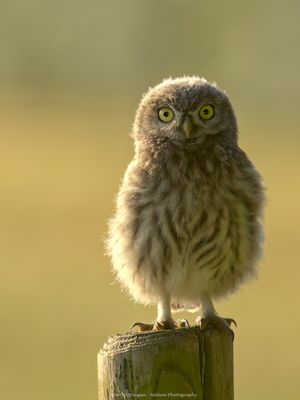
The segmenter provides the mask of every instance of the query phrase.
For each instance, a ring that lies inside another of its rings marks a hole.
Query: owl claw
[[[237,329],[237,324],[235,320],[231,318],[224,318],[227,323],[229,326],[229,328],[232,322]]]
[[[134,328],[138,327],[140,332],[155,331],[159,331],[176,329],[178,327],[182,327],[184,326],[179,326],[172,320],[167,320],[165,321],[157,321],[153,324],[149,323],[136,322],[131,326],[130,330],[131,332]]]
[[[138,322],[136,322],[131,326],[130,331],[131,333],[135,327],[139,328],[140,333],[141,332],[152,331],[154,326],[154,324]]]

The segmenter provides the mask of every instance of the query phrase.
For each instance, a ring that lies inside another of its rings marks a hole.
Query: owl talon
[[[179,326],[172,320],[168,320],[164,321],[157,321],[153,324],[149,323],[136,322],[131,326],[130,331],[134,331],[132,330],[137,327],[137,329],[138,327],[140,332],[155,331],[171,330],[179,327],[183,327],[184,326]]]
[[[136,322],[131,326],[130,331],[131,333],[135,327],[139,328],[139,331],[142,332],[150,331],[154,330],[154,324],[138,322]]]
[[[237,324],[235,320],[231,318],[224,318],[226,322],[229,326],[230,327],[232,322],[233,325],[234,323],[234,325],[237,329]]]

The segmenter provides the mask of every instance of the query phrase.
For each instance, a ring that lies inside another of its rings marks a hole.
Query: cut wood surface
[[[222,331],[208,325],[204,328],[196,327],[185,328],[167,331],[140,333],[133,333],[121,334],[110,337],[98,354],[98,370],[99,400],[125,399],[129,398],[160,399],[170,398],[175,399],[226,400],[233,400],[233,334],[229,331]]]

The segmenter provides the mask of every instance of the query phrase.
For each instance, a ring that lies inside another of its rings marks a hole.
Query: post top
[[[228,336],[234,337],[232,330],[224,331],[220,330],[209,324],[207,324],[201,327],[197,326],[179,328],[172,330],[141,332],[129,332],[122,334],[116,334],[109,337],[107,341],[100,350],[100,352],[111,353],[109,354],[128,351],[129,349],[141,347],[163,342],[166,341],[175,343],[184,337],[186,339],[198,341],[200,336],[207,332],[208,335],[221,336],[225,337]]]

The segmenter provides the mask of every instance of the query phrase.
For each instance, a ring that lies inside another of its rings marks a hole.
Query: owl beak
[[[191,137],[191,133],[193,129],[194,125],[190,116],[186,115],[184,118],[183,124],[182,125],[182,129],[186,138],[189,139]]]

